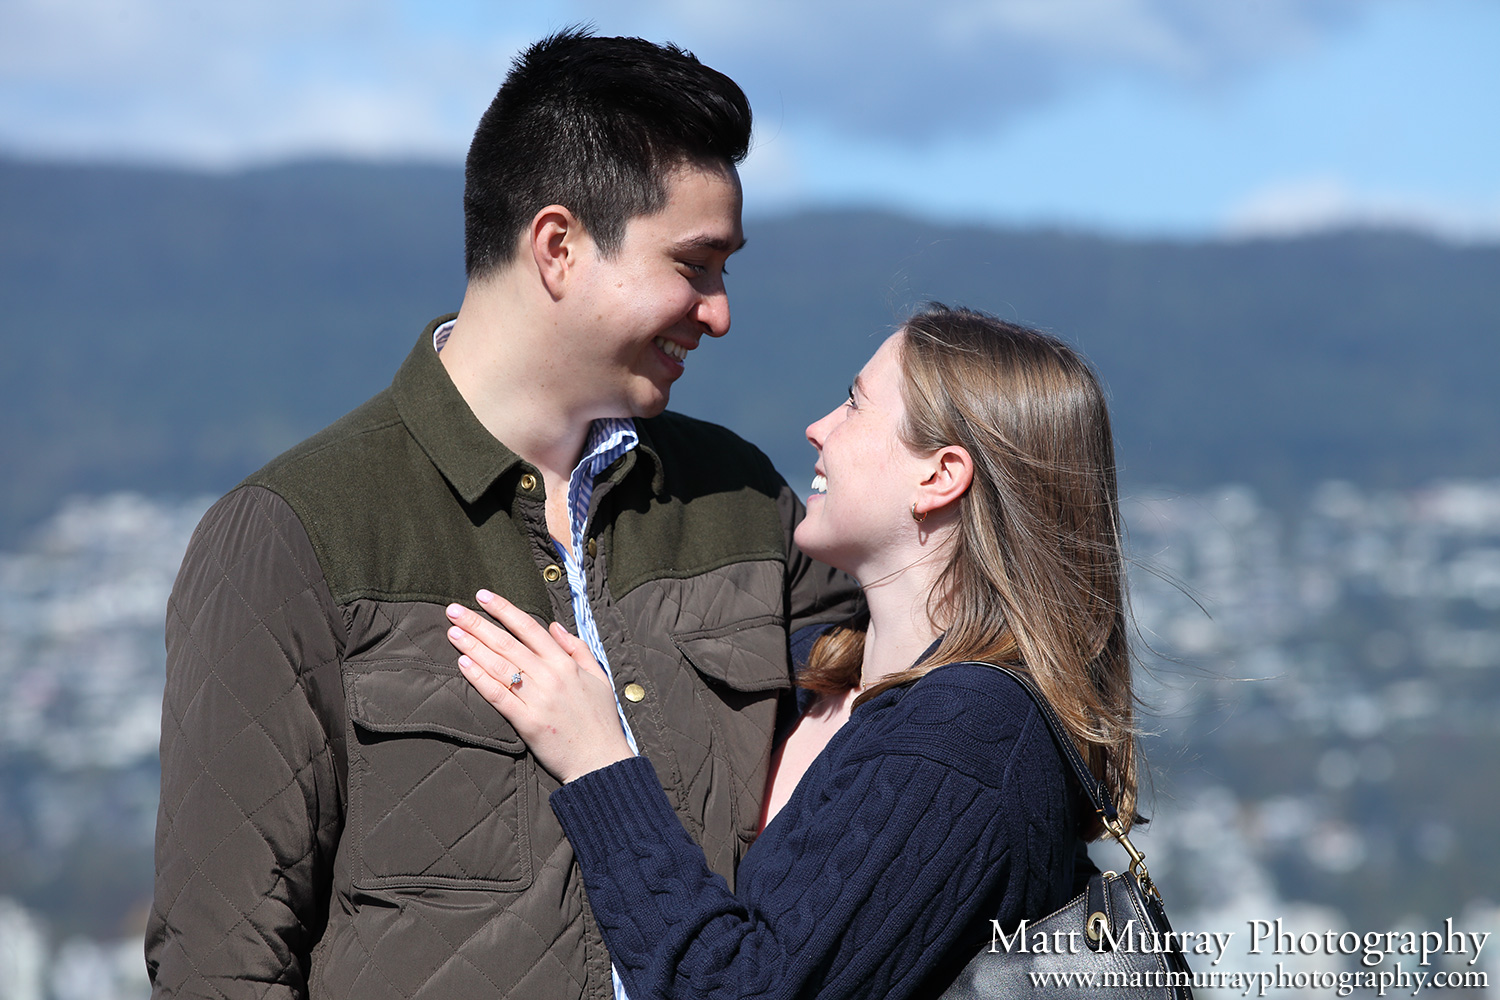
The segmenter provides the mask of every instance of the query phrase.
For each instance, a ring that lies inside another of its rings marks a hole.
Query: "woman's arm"
[[[485,594],[480,603],[517,634],[514,638],[461,608],[453,612],[467,675],[527,740],[544,765],[566,783],[549,799],[579,859],[592,909],[632,997],[743,996],[896,997],[911,994],[989,916],[1011,923],[1030,912],[1045,912],[1047,890],[1073,848],[1061,764],[1044,725],[1019,687],[987,668],[941,670],[907,693],[892,692],[863,710],[855,728],[840,734],[742,862],[735,894],[714,874],[673,810],[650,762],[612,744],[619,731],[608,685],[580,642],[558,629],[544,630],[524,614]]]
[[[701,853],[673,812],[648,761],[639,757],[592,773],[553,793],[550,802],[579,858],[592,908],[631,997],[902,997],[911,995],[987,915],[995,915],[999,897],[1013,898],[1018,919],[1026,874],[1025,851],[1009,849],[1003,791],[934,761],[907,755],[880,755],[837,771],[824,791],[798,796],[757,842],[742,864],[736,894],[708,869]]]

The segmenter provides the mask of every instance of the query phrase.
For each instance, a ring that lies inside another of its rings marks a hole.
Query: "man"
[[[778,693],[788,687],[788,634],[847,615],[855,601],[852,582],[798,554],[789,539],[802,508],[760,453],[723,429],[662,411],[691,351],[730,327],[723,264],[742,244],[738,164],[749,146],[750,109],[737,85],[678,49],[566,31],[522,55],[479,125],[466,166],[466,292],[459,314],[429,325],[388,390],[249,478],[207,513],[191,544],[169,604],[156,891],[146,945],[156,997],[608,997],[616,987],[568,845],[546,803],[554,782],[457,670],[443,608],[488,586],[544,621],[559,620],[586,640],[609,670],[631,744],[651,760],[683,821],[727,880],[756,831]]]

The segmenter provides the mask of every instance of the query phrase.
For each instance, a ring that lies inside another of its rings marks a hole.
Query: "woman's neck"
[[[865,593],[870,618],[865,640],[860,685],[865,688],[887,676],[910,668],[941,633],[929,616],[929,601],[936,575],[923,562],[909,567],[896,575],[866,586]]]

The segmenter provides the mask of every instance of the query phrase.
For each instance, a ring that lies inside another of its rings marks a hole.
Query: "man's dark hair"
[[[521,54],[479,124],[467,156],[464,200],[466,273],[474,280],[511,261],[522,229],[542,206],[562,204],[579,218],[603,254],[616,252],[630,218],[654,213],[666,206],[666,176],[681,164],[736,165],[748,154],[752,113],[743,91],[727,76],[701,64],[689,51],[636,38],[591,36],[585,29],[570,28],[540,41]]]

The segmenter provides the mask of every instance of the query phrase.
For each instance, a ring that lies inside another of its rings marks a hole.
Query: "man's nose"
[[[701,296],[695,311],[695,317],[701,325],[706,336],[723,337],[729,330],[731,320],[727,292],[721,283],[717,288],[707,292]]]

